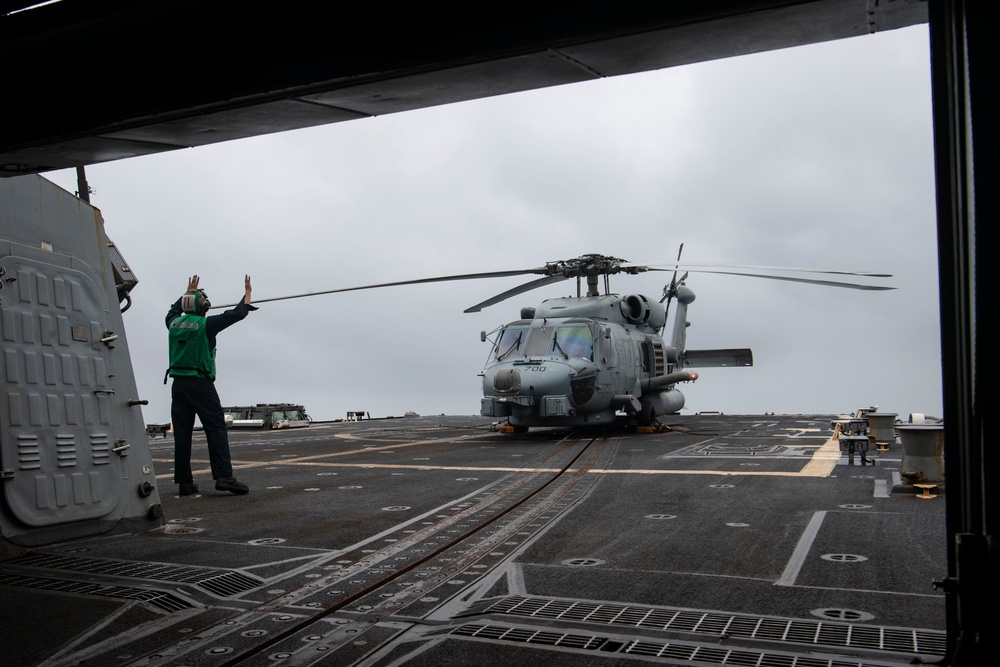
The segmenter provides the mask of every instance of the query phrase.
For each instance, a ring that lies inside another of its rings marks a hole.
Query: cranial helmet
[[[198,290],[186,292],[181,298],[181,307],[183,312],[187,313],[203,315],[209,310],[211,304],[204,290]]]

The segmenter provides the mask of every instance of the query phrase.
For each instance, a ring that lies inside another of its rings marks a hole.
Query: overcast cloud
[[[841,413],[878,403],[884,411],[941,413],[929,60],[925,25],[860,38],[427,109],[88,167],[87,174],[108,230],[139,279],[125,323],[147,423],[169,420],[169,387],[161,384],[167,360],[164,314],[196,272],[215,304],[239,300],[244,273],[251,274],[256,298],[438,275],[531,267],[592,252],[662,264],[674,258],[682,241],[687,260],[883,271],[895,274],[893,292],[864,292],[695,273],[687,281],[698,297],[689,313],[689,347],[752,347],[756,366],[744,369],[704,369],[698,382],[684,386],[689,411]],[[378,415],[479,413],[480,372],[489,348],[478,336],[518,317],[519,308],[576,290],[571,280],[466,316],[463,309],[527,279],[495,279],[376,290],[264,304],[244,322],[219,335],[218,388],[224,404],[299,402],[317,419],[341,418],[350,409]],[[667,273],[612,278],[614,291],[660,297]],[[72,192],[75,172],[46,175]]]

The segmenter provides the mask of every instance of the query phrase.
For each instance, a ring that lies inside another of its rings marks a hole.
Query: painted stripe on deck
[[[325,458],[340,457],[350,454],[369,453],[373,451],[412,446],[419,443],[406,443],[382,447],[314,455],[292,459],[281,459],[248,463],[234,463],[234,469],[241,470],[277,465],[298,465],[323,467],[384,469],[445,470],[468,472],[522,472],[528,474],[540,472],[556,472],[556,469],[529,468],[505,466],[445,466],[425,464],[361,463],[336,463],[318,460]],[[736,471],[714,470],[656,469],[589,470],[588,474],[685,475],[744,476],[779,477],[828,477],[840,460],[839,443],[832,438],[816,450],[802,469],[798,471]],[[160,479],[173,477],[171,472],[155,476]],[[172,459],[153,459],[159,463],[172,463]],[[203,475],[210,470],[206,468],[193,472]],[[196,461],[204,466],[207,461]]]
[[[774,584],[781,586],[793,586],[823,522],[827,513],[826,511],[817,511],[813,516],[802,535],[780,578]]]

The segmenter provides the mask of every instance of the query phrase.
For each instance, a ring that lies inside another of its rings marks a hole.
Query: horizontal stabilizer
[[[705,368],[720,367],[744,367],[753,365],[752,351],[748,348],[738,349],[696,350],[686,350],[683,354],[683,367]]]

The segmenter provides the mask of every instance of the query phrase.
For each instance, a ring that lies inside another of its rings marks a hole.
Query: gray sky
[[[167,360],[164,315],[195,272],[215,304],[239,300],[244,273],[251,274],[256,298],[447,274],[526,268],[591,252],[662,264],[674,258],[682,241],[689,260],[877,271],[895,273],[893,292],[864,292],[695,273],[687,281],[698,296],[689,313],[689,348],[752,347],[756,366],[744,369],[701,369],[701,379],[684,387],[689,411],[842,413],[877,403],[885,412],[941,414],[939,347],[929,65],[925,25],[864,37],[361,120],[88,167],[88,177],[109,232],[140,280],[125,320],[146,422],[169,421],[169,388],[161,383]],[[519,317],[519,308],[574,291],[572,281],[535,291],[472,315],[462,309],[527,280],[514,278],[384,289],[267,304],[219,337],[217,385],[224,404],[299,402],[317,419],[342,418],[349,409],[376,415],[479,413],[480,372],[489,349],[478,334]],[[612,278],[613,290],[659,298],[667,273]],[[71,191],[75,190],[75,171],[45,175]]]

